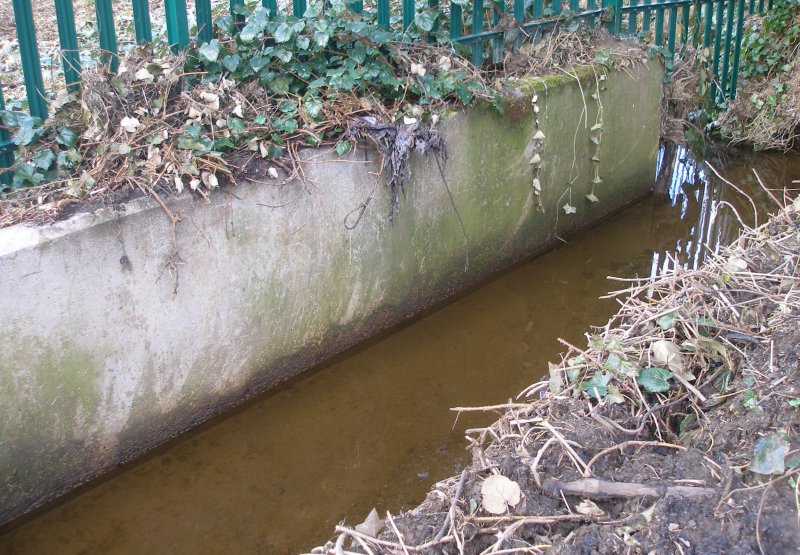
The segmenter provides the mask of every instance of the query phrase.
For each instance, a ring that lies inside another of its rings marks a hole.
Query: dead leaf
[[[137,81],[142,81],[146,83],[152,83],[154,80],[154,76],[148,70],[148,69],[143,67],[136,72],[134,76]]]
[[[748,269],[748,265],[746,261],[737,257],[733,256],[728,259],[726,265],[727,272],[731,274],[744,271]]]
[[[684,367],[683,358],[679,346],[672,342],[664,340],[659,340],[652,344],[651,349],[654,360],[661,365],[666,365],[672,372],[682,372]]]
[[[580,514],[591,517],[597,517],[602,516],[605,514],[603,510],[598,507],[596,503],[588,499],[584,499],[584,500],[574,508]]]
[[[356,525],[355,530],[360,533],[376,538],[384,527],[385,521],[379,518],[378,514],[375,508],[373,508],[363,523]]]
[[[129,133],[134,133],[140,124],[139,120],[137,118],[129,117],[123,117],[120,123],[120,127]]]
[[[517,482],[513,481],[502,475],[494,475],[487,478],[483,483],[481,488],[482,500],[482,505],[487,512],[494,514],[503,514],[508,508],[508,506],[515,506],[521,501],[521,491]]]

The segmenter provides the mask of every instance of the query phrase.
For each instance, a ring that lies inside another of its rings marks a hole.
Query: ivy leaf
[[[283,113],[293,115],[297,112],[297,102],[293,100],[286,100],[281,102],[278,106],[279,110]]]
[[[245,132],[245,126],[244,122],[242,118],[234,117],[229,120],[227,126],[234,134],[240,134]]]
[[[219,41],[216,39],[214,39],[209,42],[205,43],[199,48],[198,52],[200,59],[207,63],[211,63],[216,62],[219,56],[221,47]]]
[[[291,83],[290,78],[284,75],[278,75],[268,83],[269,88],[274,93],[278,95],[285,95],[289,92],[290,84]]]
[[[241,58],[238,54],[229,55],[224,57],[222,61],[223,66],[231,72],[235,71],[238,67],[241,60]]]
[[[36,137],[37,131],[35,127],[35,118],[28,116],[23,116],[19,121],[19,126],[13,137],[14,144],[21,146],[26,146],[31,144]]]
[[[599,203],[599,200],[597,196],[593,193],[590,193],[586,195],[586,199],[590,202],[595,203]]]
[[[591,396],[597,399],[602,399],[607,395],[608,391],[607,386],[612,377],[610,373],[603,374],[598,372],[594,374],[591,380],[582,382],[580,384],[581,389],[587,392]]]
[[[278,27],[275,32],[275,41],[278,43],[283,43],[289,41],[292,37],[294,33],[294,28],[290,25],[283,21]]]
[[[289,63],[292,59],[293,55],[291,51],[281,48],[277,48],[273,51],[273,55],[284,63]]]
[[[16,171],[13,178],[13,188],[19,188],[24,186],[28,183],[35,186],[40,184],[44,179],[44,174],[35,171],[35,166],[30,163],[24,163]]]
[[[298,48],[302,50],[308,50],[308,49],[310,45],[310,40],[308,37],[304,36],[298,36],[295,42]]]
[[[303,105],[303,109],[307,115],[313,119],[316,119],[320,114],[322,110],[322,104],[318,98],[312,96],[308,96],[305,100]]]
[[[350,141],[341,140],[335,144],[335,150],[340,157],[344,156],[350,151],[352,146]]]
[[[567,203],[562,207],[565,213],[565,214],[569,215],[573,214],[577,212],[577,209],[573,206],[568,203]]]
[[[624,397],[622,396],[618,387],[612,384],[607,384],[607,393],[605,397],[605,401],[612,404],[620,404],[624,402]]]
[[[200,137],[201,129],[202,129],[200,123],[193,123],[185,126],[185,130],[187,134],[191,137],[196,139]]]
[[[58,160],[58,165],[62,168],[66,169],[70,169],[74,167],[83,159],[76,149],[71,149],[66,151],[60,151],[57,158]]]
[[[755,473],[768,475],[776,473],[783,473],[785,469],[785,457],[789,450],[789,444],[787,440],[787,435],[783,432],[776,432],[759,440],[754,449],[754,456],[748,468]]]
[[[414,20],[417,27],[426,32],[430,32],[433,28],[435,24],[438,17],[438,14],[432,11],[426,11],[417,14]]]
[[[672,373],[670,371],[660,368],[648,368],[643,370],[642,370],[637,378],[637,382],[649,393],[655,393],[668,391],[670,386],[667,380],[672,377]]]
[[[259,24],[251,19],[244,27],[239,34],[239,40],[243,43],[247,44],[253,42],[261,33],[263,29]]]
[[[63,126],[65,127],[60,127],[56,133],[56,141],[59,145],[63,146],[68,149],[74,147],[77,142],[78,135],[71,127]]]
[[[44,149],[42,150],[38,150],[33,156],[32,160],[36,168],[46,171],[52,166],[56,159],[56,155],[52,150],[48,149]]]
[[[332,35],[328,32],[318,32],[320,31],[314,33],[314,40],[318,47],[322,48],[326,47]]]
[[[675,316],[675,311],[671,311],[656,320],[657,325],[664,331],[674,328]]]
[[[638,374],[638,369],[635,362],[624,360],[621,356],[616,353],[610,353],[606,361],[603,365],[605,369],[615,374],[630,377],[634,377]]]

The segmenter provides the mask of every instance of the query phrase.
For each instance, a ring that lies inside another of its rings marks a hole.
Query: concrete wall
[[[0,230],[0,419],[0,524],[22,514],[247,398],[289,377],[552,244],[554,240],[635,200],[651,187],[658,141],[662,70],[653,62],[632,74],[614,73],[604,83],[600,172],[605,182],[594,189],[600,203],[587,202],[596,146],[589,140],[600,104],[590,96],[596,86],[592,70],[568,77],[528,82],[510,98],[505,116],[483,108],[449,115],[440,125],[450,153],[444,174],[467,231],[469,264],[461,229],[434,159],[416,157],[399,214],[389,223],[389,197],[383,181],[369,174],[378,170],[376,152],[364,147],[343,160],[326,150],[305,151],[307,183],[243,182],[212,195],[209,204],[187,195],[169,201],[170,208],[184,217],[175,232],[163,211],[148,198],[129,202],[124,210],[104,209],[44,227],[19,226]],[[540,126],[546,137],[542,145],[539,198],[532,189],[535,122],[531,95],[538,94]],[[357,227],[348,231],[342,222],[374,191],[374,198]],[[561,209],[568,201],[577,209],[573,215]],[[586,106],[589,124],[580,118]]]

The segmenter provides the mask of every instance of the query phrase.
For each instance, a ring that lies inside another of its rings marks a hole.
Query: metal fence
[[[678,45],[688,42],[710,50],[709,66],[715,78],[711,93],[713,99],[733,99],[736,94],[744,15],[773,8],[771,0],[743,0],[659,0],[655,1],[625,0],[512,0],[508,6],[504,0],[441,1],[428,0],[422,5],[415,0],[358,0],[351,5],[354,12],[385,26],[396,25],[408,28],[420,11],[441,11],[445,16],[451,42],[466,45],[471,51],[471,61],[477,65],[502,60],[507,30],[499,30],[497,24],[507,12],[513,17],[516,29],[522,29],[530,38],[580,20],[593,27],[604,25],[613,35],[638,37],[650,41],[661,50],[670,66]],[[13,0],[13,5],[26,92],[30,115],[44,119],[48,116],[47,96],[42,75],[31,4],[31,0]],[[195,33],[190,35],[186,0],[163,0],[168,43],[175,50],[185,48],[191,40],[205,42],[213,39],[212,0],[195,0]],[[55,0],[64,82],[71,90],[79,90],[81,77],[81,59],[74,17],[72,0]],[[115,31],[112,0],[95,0],[96,23],[103,62],[115,71],[118,63],[118,38]],[[131,0],[136,43],[147,43],[153,41],[150,0]],[[0,169],[12,167],[14,145],[7,128],[0,124]],[[308,0],[292,0],[292,13],[298,17],[304,17]],[[238,7],[245,0],[230,0],[230,13],[240,19]],[[276,14],[279,8],[276,0],[262,0],[262,5]],[[0,178],[7,185],[10,181],[10,172],[5,172]],[[0,111],[3,107],[2,86],[0,82]]]

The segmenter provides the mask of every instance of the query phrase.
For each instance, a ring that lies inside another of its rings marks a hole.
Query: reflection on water
[[[562,349],[556,338],[580,343],[588,325],[604,323],[617,308],[613,301],[597,299],[610,288],[605,276],[647,276],[674,263],[690,268],[699,263],[707,247],[714,251],[734,236],[737,225],[734,209],[744,220],[753,219],[749,200],[713,178],[683,150],[675,157],[663,156],[662,191],[607,222],[371,346],[317,372],[180,441],[137,465],[0,536],[0,553],[114,554],[209,553],[296,553],[325,541],[338,521],[360,522],[374,505],[381,511],[408,508],[421,501],[433,482],[453,474],[468,461],[461,429],[487,423],[488,415],[472,415],[455,422],[449,407],[503,402],[539,377]],[[755,166],[764,181],[779,189],[800,176],[800,157],[750,155],[712,162],[762,207],[769,201],[750,170]]]

